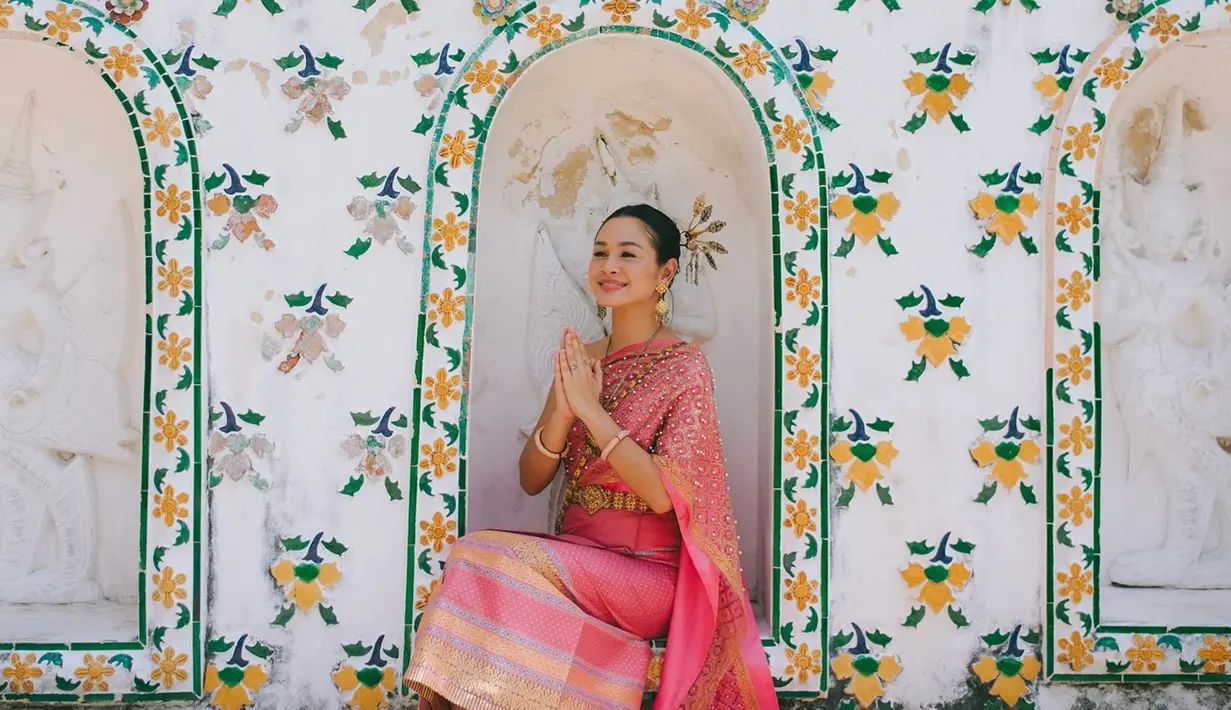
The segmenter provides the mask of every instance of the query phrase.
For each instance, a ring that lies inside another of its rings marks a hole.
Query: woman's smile
[[[625,283],[616,280],[604,279],[605,280],[600,280],[599,285],[604,292],[611,293],[626,287]]]

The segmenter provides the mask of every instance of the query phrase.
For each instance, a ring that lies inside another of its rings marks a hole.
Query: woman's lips
[[[616,291],[625,287],[625,284],[617,282],[607,281],[602,281],[599,285],[602,290],[609,293]]]

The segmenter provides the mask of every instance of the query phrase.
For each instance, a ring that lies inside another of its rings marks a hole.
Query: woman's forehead
[[[649,235],[645,225],[635,218],[629,217],[618,217],[608,221],[600,229],[595,239],[596,243],[600,242],[610,244],[632,243],[645,247],[649,247],[650,243]]]

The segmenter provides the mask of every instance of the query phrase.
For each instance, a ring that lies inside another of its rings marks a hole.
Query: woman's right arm
[[[558,470],[562,460],[549,457],[541,452],[534,440],[534,431],[525,443],[519,461],[519,474],[521,486],[526,493],[532,496],[538,495],[550,485]],[[566,407],[561,408],[556,405],[559,389],[558,362],[556,366],[557,373],[544,407],[535,427],[535,431],[542,427],[542,442],[545,448],[554,452],[562,452],[565,448],[569,431],[573,423],[573,417]]]

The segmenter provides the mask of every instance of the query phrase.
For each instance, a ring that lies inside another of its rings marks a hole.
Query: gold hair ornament
[[[707,234],[716,234],[725,228],[726,223],[720,220],[710,221],[713,210],[712,205],[706,204],[705,194],[701,193],[694,201],[692,219],[689,225],[682,233],[682,245],[693,254],[686,268],[686,278],[693,286],[698,284],[699,259],[702,255],[715,272],[718,267],[713,253],[728,254],[727,250],[720,242],[700,239]]]

